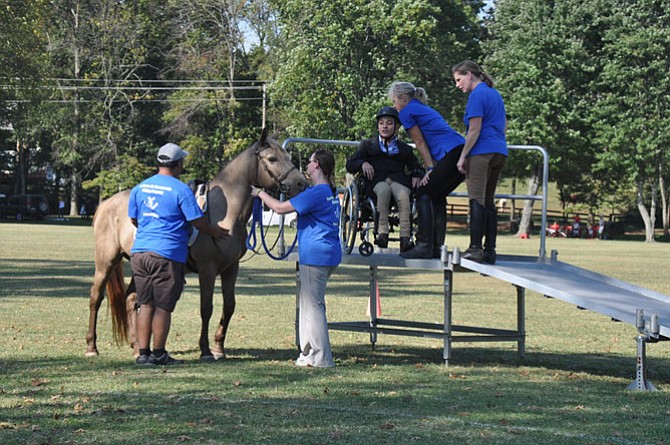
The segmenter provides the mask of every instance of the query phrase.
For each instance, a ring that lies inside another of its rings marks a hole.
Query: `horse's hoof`
[[[210,355],[201,355],[199,360],[202,362],[213,362],[216,360],[214,356],[215,355],[208,354]]]
[[[88,351],[85,353],[85,357],[97,357],[99,355],[98,351]]]
[[[225,359],[225,353],[217,352],[213,352],[213,355],[214,359],[218,361],[218,360]]]

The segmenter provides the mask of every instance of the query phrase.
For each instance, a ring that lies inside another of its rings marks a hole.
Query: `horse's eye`
[[[269,158],[268,156],[268,161],[271,162],[277,162],[278,160],[279,159],[275,156],[270,156]]]

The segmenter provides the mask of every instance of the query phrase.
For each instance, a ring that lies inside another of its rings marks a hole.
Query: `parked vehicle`
[[[39,194],[19,194],[10,196],[0,205],[0,213],[3,218],[14,218],[18,221],[28,218],[43,219],[47,214],[49,210],[48,202],[46,196]]]
[[[281,216],[283,215],[280,215],[271,210],[263,211],[263,226],[280,226]],[[284,215],[284,225],[289,226],[293,228],[297,228],[297,220],[298,216],[296,212],[292,212]]]
[[[263,210],[263,227],[274,226],[280,226],[281,216],[283,215],[280,215],[271,210]],[[298,216],[296,212],[292,212],[284,215],[284,226],[289,226],[292,228],[297,228],[297,220]],[[248,224],[251,223],[253,216],[249,219]]]

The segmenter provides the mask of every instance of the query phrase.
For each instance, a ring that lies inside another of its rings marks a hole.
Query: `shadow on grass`
[[[590,354],[575,353],[527,352],[525,358],[519,358],[516,351],[492,348],[459,348],[454,350],[448,366],[455,367],[489,369],[499,367],[518,367],[560,371],[571,373],[587,373],[592,375],[619,378],[634,378],[636,361],[633,349],[629,357],[596,353]],[[369,345],[348,345],[333,345],[333,353],[337,366],[349,369],[375,367],[395,367],[435,365],[443,365],[441,349],[416,347],[379,346],[373,351]],[[29,372],[42,372],[50,368],[54,373],[59,369],[67,369],[73,372],[111,372],[120,368],[138,369],[129,350],[127,357],[122,359],[102,357],[87,358],[83,357],[6,359],[0,364],[0,369],[6,375]],[[196,359],[186,360],[185,366],[195,370],[199,367],[220,366],[230,367],[239,364],[285,363],[289,365],[299,356],[297,348],[228,348],[225,359],[211,362],[202,362]],[[670,358],[650,357],[647,364],[649,378],[661,383],[670,383]],[[180,358],[191,355],[197,355],[199,351],[194,348],[186,350],[171,350],[174,356]],[[169,369],[159,367],[151,369]]]
[[[3,284],[0,290],[0,296],[13,297],[29,294],[38,297],[76,297],[87,296],[90,282],[84,284],[81,280],[87,277],[92,277],[94,270],[93,263],[89,261],[69,261],[34,259],[29,260],[23,259],[0,258],[1,269],[0,274],[0,280]]]
[[[489,368],[499,366],[551,369],[575,373],[583,372],[594,375],[614,377],[634,378],[636,367],[635,345],[632,341],[630,356],[599,353],[572,353],[566,354],[562,353],[527,351],[524,358],[519,358],[516,350],[481,347],[453,347],[449,366],[480,368]],[[415,364],[443,364],[442,348],[400,347],[389,345],[377,345],[374,351],[367,345],[334,346],[334,355],[343,361],[366,362],[374,363],[380,366],[403,366]],[[647,370],[651,378],[670,383],[670,358],[647,357]],[[649,347],[664,347],[664,345],[655,344]]]
[[[92,226],[92,218],[86,219],[78,217],[66,217],[61,219],[56,216],[50,216],[42,220],[36,219],[27,219],[19,222],[13,219],[0,219],[0,224],[6,224],[35,225],[71,226],[75,227],[82,226]]]

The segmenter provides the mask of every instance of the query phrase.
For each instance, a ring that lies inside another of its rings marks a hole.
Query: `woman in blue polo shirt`
[[[334,366],[327,325],[325,299],[327,281],[341,261],[342,252],[339,237],[339,227],[340,205],[334,182],[335,160],[333,153],[326,149],[317,149],[310,157],[307,167],[307,175],[314,185],[287,201],[279,201],[262,190],[252,186],[251,192],[254,197],[258,197],[270,208],[278,214],[286,214],[294,211],[298,213],[299,276],[300,282],[299,307],[299,332],[301,352],[296,362],[297,367],[330,367]]]
[[[494,264],[496,260],[497,214],[494,201],[497,182],[508,155],[506,136],[507,119],[503,100],[498,91],[494,89],[493,79],[474,62],[467,60],[454,66],[452,72],[458,89],[469,94],[464,116],[464,121],[467,129],[466,141],[457,164],[459,171],[465,175],[470,207],[470,245],[462,257],[478,262]],[[482,247],[483,237],[485,241]]]
[[[424,88],[416,87],[408,82],[393,82],[390,87],[388,93],[394,107],[398,110],[401,123],[411,138],[424,163],[426,173],[416,191],[418,218],[417,243],[414,248],[400,254],[405,258],[440,258],[440,247],[444,244],[446,229],[446,198],[465,178],[456,165],[465,141],[464,137],[451,128],[439,112],[427,105],[427,95]]]

